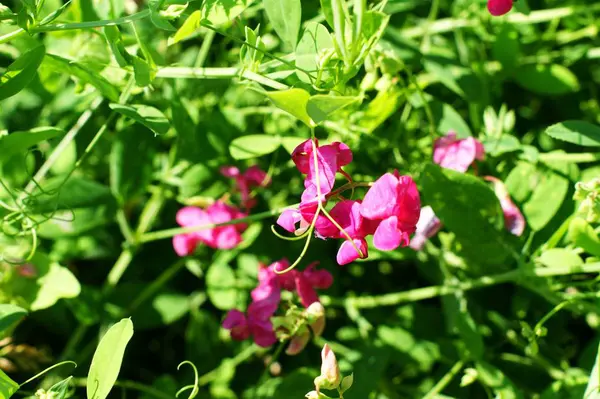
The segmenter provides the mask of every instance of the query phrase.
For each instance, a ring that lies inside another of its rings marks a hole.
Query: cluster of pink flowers
[[[250,196],[250,188],[260,186],[264,187],[270,184],[269,176],[257,166],[252,166],[242,174],[236,166],[226,166],[220,169],[223,175],[235,179],[237,189],[240,193],[242,205],[247,211],[244,212],[233,206],[227,204],[220,199],[205,209],[192,206],[183,207],[176,213],[176,221],[180,226],[192,228],[200,226],[226,223],[236,219],[247,217],[250,209],[256,204],[256,200]],[[213,227],[173,236],[173,247],[178,256],[187,256],[192,254],[200,242],[208,246],[215,249],[233,249],[242,241],[241,233],[245,231],[247,225],[243,223]]]
[[[434,142],[433,161],[443,167],[465,173],[475,160],[484,160],[485,152],[482,143],[473,137],[458,139],[455,132],[450,131],[446,136],[438,139]],[[493,183],[495,193],[499,200],[503,211],[506,230],[517,236],[521,236],[525,228],[525,219],[519,209],[512,201],[503,183],[497,178],[489,176],[483,178]],[[417,229],[410,245],[414,250],[420,250],[428,239],[436,234],[441,229],[442,224],[430,207],[423,207],[421,211],[421,215],[417,225]]]
[[[499,16],[503,15],[507,13],[512,9],[513,5],[513,0],[488,0],[487,5],[488,10],[492,16]]]
[[[329,212],[329,217],[321,212],[332,197],[337,172],[350,179],[341,168],[352,161],[352,153],[348,146],[340,142],[319,146],[317,140],[307,140],[299,145],[292,153],[292,158],[298,170],[306,176],[304,183],[305,189],[298,209],[284,211],[277,220],[277,224],[289,232],[299,235],[303,233],[313,225],[316,236],[323,239],[330,238],[345,239],[337,253],[337,264],[345,265],[359,258],[367,258],[368,248],[365,238],[369,235],[373,235],[373,244],[377,249],[389,251],[409,244],[411,235],[415,230],[420,211],[420,198],[415,182],[408,176],[400,176],[397,171],[384,174],[370,187],[363,200],[343,200],[335,204]]]
[[[263,347],[268,347],[274,344],[277,339],[271,319],[278,310],[281,300],[281,291],[286,290],[297,294],[302,304],[306,308],[319,301],[316,289],[328,289],[333,284],[333,276],[326,270],[316,270],[317,263],[310,264],[304,271],[291,270],[285,273],[280,273],[289,267],[288,259],[283,259],[268,266],[261,265],[258,274],[258,285],[251,293],[252,303],[248,306],[247,315],[238,310],[230,310],[223,322],[223,327],[231,331],[231,337],[235,340],[244,340],[252,337],[256,344]]]

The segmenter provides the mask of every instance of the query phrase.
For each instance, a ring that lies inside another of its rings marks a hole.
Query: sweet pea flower
[[[271,307],[266,305],[261,301],[250,303],[247,316],[242,312],[238,310],[230,310],[227,315],[222,324],[224,328],[230,330],[232,339],[240,341],[247,339],[252,336],[255,343],[262,347],[267,347],[271,346],[277,341],[272,322],[269,320],[273,313],[270,313]]]
[[[488,10],[492,16],[499,16],[503,15],[507,13],[512,9],[513,5],[513,0],[488,0],[487,5]]]
[[[521,236],[523,233],[526,225],[525,219],[520,210],[513,202],[503,182],[495,177],[489,176],[485,176],[484,178],[492,183],[496,195],[499,200],[503,212],[506,229],[512,234],[516,236]]]
[[[413,249],[417,251],[421,250],[427,240],[435,235],[441,229],[442,225],[441,221],[439,220],[430,206],[426,206],[421,208],[420,216],[416,226],[416,231],[410,242],[409,246]]]
[[[415,183],[410,176],[400,176],[397,170],[392,173],[387,173],[380,177],[369,189],[360,205],[360,213],[364,218],[379,222],[374,232],[373,243],[376,248],[385,251],[393,250],[400,246],[407,246],[410,241],[410,234],[415,232],[420,213],[420,197]]]
[[[465,172],[474,161],[475,159],[483,161],[485,152],[482,143],[472,137],[464,139],[457,139],[455,132],[451,131],[446,136],[436,139],[434,144],[433,157],[434,162],[442,167],[455,170],[461,172]]]
[[[231,249],[236,247],[242,240],[241,233],[247,228],[246,224],[241,223],[239,224],[214,227],[193,232],[176,235],[173,239],[173,246],[176,253],[180,256],[186,256],[192,254],[199,243],[203,243],[211,248],[220,249]],[[221,201],[217,201],[206,209],[190,206],[182,208],[177,212],[176,219],[177,223],[183,227],[192,227],[210,224],[215,224],[224,223],[229,221],[247,216],[246,214],[233,207],[230,206]]]
[[[243,174],[236,166],[225,166],[220,169],[222,175],[226,177],[235,179],[237,189],[240,193],[243,206],[247,209],[251,208],[256,205],[256,201],[250,197],[250,189],[254,187],[267,187],[271,182],[269,177],[259,166],[255,165],[248,168]]]

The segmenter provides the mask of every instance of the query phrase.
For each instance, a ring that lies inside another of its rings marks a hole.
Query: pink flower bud
[[[319,337],[323,333],[325,326],[325,309],[320,302],[315,302],[308,307],[306,311],[307,319],[310,326],[315,336]]]
[[[301,332],[297,333],[291,340],[286,350],[286,354],[291,356],[296,355],[303,351],[310,339],[310,333],[306,327],[304,327]]]
[[[321,375],[314,380],[317,391],[319,393],[321,388],[328,389],[337,389],[341,381],[341,376],[339,367],[334,353],[331,349],[328,344],[325,344],[321,353],[322,362],[321,369]]]

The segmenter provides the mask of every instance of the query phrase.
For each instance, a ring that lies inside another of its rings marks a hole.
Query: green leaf
[[[275,31],[285,44],[290,48],[294,49],[297,43],[301,22],[301,0],[263,0],[263,6],[268,17]]]
[[[172,39],[172,43],[174,44],[186,39],[193,35],[200,27],[200,23],[202,18],[202,14],[198,9],[188,16],[188,17],[181,27],[177,31]]]
[[[512,71],[518,65],[520,57],[520,44],[518,31],[513,24],[503,24],[500,31],[497,35],[492,47],[492,54],[495,59],[501,63],[504,70]]]
[[[561,140],[583,146],[589,146],[593,147],[600,146],[600,127],[594,124],[584,121],[572,120],[567,121],[552,125],[546,129],[545,133],[555,139]]]
[[[16,94],[26,87],[36,75],[37,71],[45,56],[45,46],[38,46],[24,53],[20,56],[11,64],[7,68],[4,73],[0,78],[0,101],[12,96]]]
[[[256,135],[250,135],[239,137],[233,140],[230,145],[229,148],[230,153],[233,158],[238,160],[247,159],[258,157],[274,152],[281,144],[281,140],[279,136],[265,135],[258,134]]]
[[[571,71],[565,67],[557,64],[545,65],[530,65],[521,66],[515,73],[515,78],[518,84],[524,88],[538,94],[547,95],[560,95],[578,91],[580,87],[577,77]]]
[[[19,389],[19,385],[9,377],[0,369],[0,399],[8,399]]]
[[[304,123],[308,126],[313,126],[313,123],[307,111],[307,105],[311,95],[305,90],[298,88],[293,88],[288,90],[266,92],[266,94],[277,107],[289,113]]]
[[[168,31],[177,31],[177,29],[170,23],[166,17],[162,16],[159,12],[151,11],[150,15],[150,19],[154,26],[160,29]]]
[[[58,382],[50,387],[47,392],[52,394],[52,399],[65,399],[69,397],[71,392],[70,387],[70,383],[74,376],[70,376],[65,379]]]
[[[41,142],[65,134],[64,130],[54,127],[39,127],[26,131],[14,132],[6,136],[0,136],[0,154],[2,154],[2,160],[7,160],[14,155],[26,153],[29,148]]]
[[[88,180],[82,177],[71,177],[65,182],[65,178],[61,176],[57,176],[50,179],[42,184],[43,194],[39,190],[35,191],[35,199],[32,201],[31,208],[34,213],[41,213],[52,212],[56,210],[94,207],[106,204],[115,201],[109,188],[92,180]]]
[[[105,399],[108,395],[117,379],[126,347],[128,343],[133,335],[133,322],[128,318],[120,321],[111,327],[102,338],[94,354],[87,379],[87,399]]]
[[[429,204],[446,227],[455,234],[457,239],[461,242],[465,254],[474,259],[488,265],[493,264],[501,264],[507,256],[507,252],[503,244],[504,225],[503,214],[498,200],[492,189],[481,180],[474,176],[457,172],[453,170],[443,169],[433,164],[427,164],[421,179],[422,183],[422,192],[425,199],[424,203]]]
[[[478,361],[476,364],[476,369],[478,373],[478,378],[482,384],[492,389],[496,396],[496,398],[509,399],[519,399],[524,397],[515,386],[510,379],[507,378],[501,370],[486,362],[482,361]]]
[[[590,374],[589,379],[583,398],[590,399],[597,399],[600,395],[600,345],[598,350],[592,370]]]
[[[112,103],[108,105],[111,109],[140,123],[147,127],[158,135],[164,134],[170,129],[170,122],[161,111],[153,107],[145,105],[134,105],[128,106],[120,104]]]
[[[583,261],[579,255],[572,250],[564,248],[551,248],[551,249],[544,251],[538,259],[539,262],[543,265],[551,268],[553,267],[557,268],[564,267],[577,267],[583,265]]]
[[[448,104],[435,101],[430,104],[434,119],[437,123],[437,132],[444,134],[451,130],[456,132],[458,138],[464,138],[472,136],[472,132],[467,124],[457,111],[453,107]]]
[[[577,217],[570,222],[568,234],[569,239],[577,246],[583,248],[588,253],[597,257],[600,257],[600,239],[590,224],[582,218]]]
[[[311,96],[306,105],[306,110],[310,118],[317,124],[322,122],[328,120],[331,115],[335,114],[335,112],[354,103],[360,102],[363,98],[356,96],[342,96],[320,95]]]
[[[95,87],[102,95],[110,100],[115,102],[119,100],[120,93],[118,89],[97,72],[84,65],[53,54],[47,54],[43,64],[60,73],[66,73],[77,78],[82,81]]]
[[[45,309],[51,307],[60,299],[69,298],[74,298],[78,296],[81,289],[80,284],[76,277],[66,268],[55,263],[51,263],[49,271],[45,275],[38,279],[39,290],[34,300],[31,304],[31,311]]]
[[[122,36],[118,26],[114,25],[104,26],[103,31],[112,53],[116,60],[118,65],[123,68],[131,64],[131,55],[126,51]]]
[[[223,262],[214,262],[209,268],[206,275],[207,294],[214,306],[222,310],[227,310],[235,308],[237,303],[237,297],[236,278],[234,273],[230,266]]]
[[[523,205],[523,212],[526,218],[528,225],[535,231],[539,231],[545,227],[559,210],[567,194],[569,186],[569,181],[564,177],[558,174],[551,172],[547,172],[542,177],[535,188],[530,199]]]
[[[449,295],[442,298],[443,308],[451,328],[455,329],[464,343],[469,354],[474,359],[479,359],[483,358],[485,348],[483,338],[477,328],[477,325],[469,312],[467,300],[461,292],[456,294]]]
[[[201,10],[202,19],[217,27],[228,23],[241,14],[246,8],[252,4],[254,0],[204,0]]]
[[[511,197],[518,202],[523,202],[527,200],[537,185],[542,176],[542,175],[533,164],[526,162],[518,162],[516,166],[511,171],[505,181],[505,185]]]
[[[325,26],[315,22],[308,23],[296,48],[296,67],[304,70],[311,74],[311,77],[298,69],[296,71],[298,78],[305,83],[314,83],[314,79],[317,75],[319,70],[319,66],[316,59],[327,49],[334,49],[333,39]],[[327,81],[331,74],[325,69],[321,75],[321,81]]]
[[[156,74],[156,70],[145,60],[141,58],[136,56],[132,56],[132,60],[134,72],[134,77],[137,85],[141,87],[147,86],[151,84]]]
[[[508,134],[502,134],[499,138],[493,137],[486,137],[483,141],[484,148],[486,153],[492,156],[498,156],[507,153],[517,151],[521,148],[521,144],[517,138]]]
[[[113,144],[109,160],[110,170],[110,186],[113,194],[123,202],[145,193],[148,185],[150,184],[153,178],[153,160],[156,152],[155,139],[148,135],[140,135],[133,129],[128,129],[119,133]]]
[[[144,304],[133,313],[133,318],[137,320],[136,325],[136,330],[141,330],[163,326],[171,324],[179,320],[187,314],[190,310],[190,301],[188,296],[178,293],[164,292],[159,294],[153,299]]]
[[[65,237],[76,237],[105,225],[112,223],[114,220],[116,207],[112,203],[108,206],[101,206],[59,211],[52,213],[52,218],[48,219],[47,215],[41,216],[35,216],[34,219],[39,223],[38,234],[40,237],[54,239]]]
[[[9,304],[0,304],[0,333],[1,333],[11,327],[19,320],[29,313],[24,309],[15,305]]]

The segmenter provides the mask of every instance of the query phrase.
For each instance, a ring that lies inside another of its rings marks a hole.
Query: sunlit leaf
[[[40,65],[45,55],[45,46],[38,46],[24,53],[11,64],[7,68],[2,76],[0,76],[0,101],[16,94],[27,86],[35,76]]]

